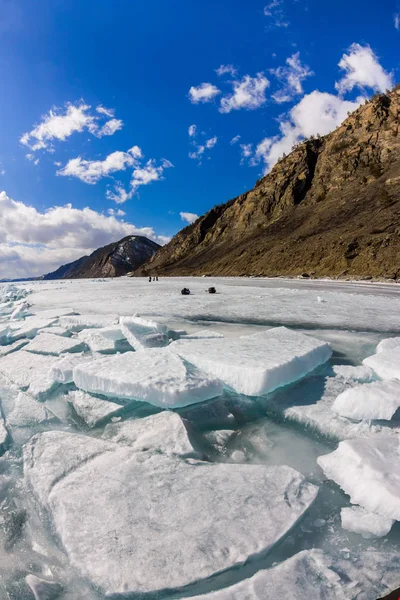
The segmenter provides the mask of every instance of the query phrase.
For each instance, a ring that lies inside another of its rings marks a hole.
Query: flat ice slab
[[[119,318],[116,314],[109,315],[83,314],[78,315],[62,316],[59,319],[59,324],[66,329],[73,331],[79,331],[90,328],[102,328],[119,324],[118,323]]]
[[[20,392],[16,398],[13,409],[7,417],[7,423],[12,427],[29,427],[33,425],[45,422],[54,417],[43,404],[41,404],[32,398],[28,393]]]
[[[389,380],[387,381],[379,381],[357,386],[347,390],[338,396],[332,406],[332,410],[341,416],[360,421],[363,420],[391,420],[393,416],[400,407],[400,380]]]
[[[38,379],[45,379],[51,366],[54,362],[54,356],[31,353],[21,350],[0,358],[0,372],[22,388],[27,388],[33,382]]]
[[[386,351],[390,351],[400,349],[400,337],[394,337],[392,338],[388,338],[384,339],[378,344],[376,349],[376,353],[380,353]]]
[[[320,456],[317,461],[328,478],[334,480],[350,497],[351,502],[390,519],[400,520],[400,464],[399,441],[396,437],[384,437],[375,439],[358,439],[342,441],[336,450],[328,455]]]
[[[76,366],[73,371],[73,376],[76,386],[86,391],[107,396],[131,399],[147,402],[161,408],[179,407],[204,401],[222,394],[222,386],[218,380],[209,376],[195,368],[188,368],[180,358],[166,349],[147,349],[140,352],[132,352],[103,358]]]
[[[171,411],[163,411],[163,412],[143,418],[115,423],[107,424],[102,438],[108,441],[129,446],[138,451],[146,451],[161,452],[165,454],[184,456],[195,456],[195,450],[190,442],[187,429],[184,421],[178,414]]]
[[[168,327],[164,324],[138,317],[120,317],[120,324],[122,332],[125,336],[131,346],[137,351],[146,348],[163,347],[167,346],[169,342],[167,332],[168,334]]]
[[[76,391],[72,391],[67,395],[66,400],[71,403],[79,417],[90,427],[94,427],[96,426],[105,420],[120,413],[123,407],[113,402],[100,399],[80,390]]]
[[[62,432],[50,432],[34,436],[24,448],[24,473],[37,498],[51,513],[56,530],[67,553],[71,565],[105,594],[114,598],[130,594],[153,593],[181,588],[243,563],[252,557],[269,551],[299,520],[315,499],[318,489],[306,481],[302,475],[289,467],[267,467],[259,465],[214,464],[194,461],[190,462],[162,454],[136,451],[130,448],[83,436]]]
[[[381,379],[400,379],[400,347],[393,347],[395,348],[382,350],[379,352],[363,360],[363,365],[370,367]]]
[[[383,537],[389,533],[394,523],[394,520],[388,518],[368,511],[359,506],[354,506],[352,507],[346,507],[341,509],[341,518],[342,528],[348,531],[360,534],[366,539]]]
[[[54,355],[58,355],[69,352],[76,352],[82,349],[84,346],[83,342],[79,339],[59,336],[60,335],[52,335],[45,332],[43,332],[38,335],[26,346],[25,350],[33,353]]]
[[[79,339],[89,346],[92,352],[115,352],[115,343],[125,338],[119,326],[111,326],[98,329],[83,329],[78,335]]]
[[[237,392],[252,396],[269,393],[278,388],[289,384],[301,378],[329,359],[332,353],[329,344],[283,327],[279,327],[257,334],[233,340],[229,339],[180,340],[171,345],[171,350],[177,352],[181,357],[207,372],[219,378],[227,385]]]
[[[372,600],[392,590],[398,581],[399,557],[392,553],[364,552],[359,555],[354,555],[347,559],[329,555],[317,549],[302,551],[278,565],[266,570],[259,571],[253,576],[225,589],[218,590],[204,595],[192,597],[191,600],[329,600],[348,600],[358,598],[362,600]]]
[[[64,384],[73,382],[73,371],[74,367],[81,364],[85,362],[91,362],[94,360],[92,356],[84,356],[80,354],[76,354],[68,355],[68,354],[53,363],[52,364],[48,374],[49,378],[59,383],[63,383]]]

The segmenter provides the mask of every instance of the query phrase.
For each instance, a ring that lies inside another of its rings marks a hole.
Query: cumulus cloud
[[[152,227],[137,228],[132,224],[116,219],[117,214],[107,216],[89,208],[77,209],[70,204],[63,206],[55,206],[42,212],[22,202],[11,199],[3,190],[0,194],[0,278],[11,278],[40,275],[91,252],[97,248],[118,240],[127,235],[142,235],[161,243],[165,243],[165,237],[157,235]]]
[[[342,94],[352,91],[356,87],[361,89],[370,88],[376,91],[382,92],[393,87],[394,83],[392,74],[385,71],[379,62],[378,58],[369,45],[362,46],[354,42],[350,47],[347,54],[343,55],[339,63],[339,67],[345,71],[345,75],[335,84],[335,88]]]
[[[54,108],[50,110],[32,130],[23,134],[20,139],[21,144],[29,148],[33,151],[43,150],[54,151],[53,144],[55,140],[62,141],[66,141],[72,134],[87,131],[93,135],[100,137],[104,135],[111,135],[123,126],[122,120],[112,119],[102,126],[99,126],[99,119],[113,116],[113,112],[98,105],[96,112],[102,116],[100,117],[90,112],[90,106],[82,101],[76,104],[68,103],[63,107]]]
[[[236,68],[232,65],[228,65],[220,65],[220,67],[216,69],[215,70],[218,76],[222,76],[226,74],[228,74],[234,77],[236,76],[237,72]]]
[[[269,17],[273,26],[287,28],[290,24],[287,19],[284,8],[284,4],[283,0],[273,0],[264,7],[264,16]]]
[[[129,166],[133,166],[138,164],[138,160],[141,156],[141,149],[135,146],[126,152],[118,151],[111,153],[103,160],[86,160],[79,157],[70,159],[65,166],[57,171],[57,175],[62,176],[73,176],[88,184],[96,184],[102,177],[107,177],[112,173],[119,171],[124,170]]]
[[[275,69],[269,71],[283,83],[283,88],[271,96],[278,104],[292,100],[295,95],[303,94],[302,82],[308,77],[312,76],[314,74],[307,65],[302,65],[300,58],[300,54],[299,51],[286,59],[286,66]]]
[[[232,82],[233,88],[233,93],[222,98],[221,101],[219,111],[222,113],[228,113],[233,110],[238,110],[242,109],[253,110],[258,108],[266,102],[265,91],[269,85],[269,82],[263,73],[258,73],[254,78],[249,75],[245,75],[241,80],[236,80]]]
[[[267,173],[282,156],[291,152],[292,147],[303,139],[315,135],[325,135],[340,125],[347,116],[349,112],[353,112],[364,100],[362,96],[352,103],[334,95],[316,90],[302,98],[300,102],[291,109],[287,120],[282,120],[280,124],[280,135],[263,139],[257,146],[251,160],[252,164],[264,163]]]
[[[217,136],[213,136],[215,137],[210,138],[203,143],[205,144],[199,144],[194,141],[192,144],[193,149],[189,153],[189,158],[194,159],[192,160],[197,160],[199,165],[201,165],[203,156],[207,150],[211,150],[216,145],[218,140]]]
[[[199,217],[198,215],[193,213],[187,212],[180,212],[180,215],[181,219],[189,224],[191,224],[196,221]]]
[[[197,126],[194,124],[192,124],[188,129],[188,133],[189,137],[195,137],[197,129]]]
[[[163,174],[165,169],[172,168],[173,164],[169,160],[162,159],[161,163],[158,166],[154,159],[149,159],[142,167],[139,162],[134,162],[134,167],[131,178],[129,190],[126,190],[120,182],[115,183],[114,189],[108,189],[106,193],[106,198],[120,204],[121,204],[132,198],[141,186],[147,185],[153,182],[163,180],[164,178]]]
[[[242,164],[253,155],[253,145],[251,144],[242,144],[240,145],[241,151],[241,164]]]
[[[123,211],[124,210],[111,208],[107,210],[107,213],[112,216],[122,217],[126,215],[127,214]]]
[[[192,86],[189,91],[189,97],[190,101],[194,104],[211,102],[215,97],[221,93],[219,89],[214,85],[210,83],[203,83],[196,87]]]

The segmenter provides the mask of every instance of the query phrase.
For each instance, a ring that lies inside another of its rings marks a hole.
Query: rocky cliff
[[[330,134],[322,138],[306,140],[280,161],[268,175],[259,180],[251,191],[213,209],[177,234],[170,243],[159,250],[138,272],[171,275],[296,275],[306,272],[318,276],[378,276],[400,279],[400,137],[399,132],[400,88],[387,94],[375,96],[350,115],[343,124]]]
[[[72,263],[64,265],[55,271],[44,276],[42,278],[46,280],[57,279],[62,279],[104,277],[117,277],[128,273],[136,269],[151,258],[160,248],[159,244],[142,236],[128,236],[117,242],[98,249],[89,256],[80,258]]]

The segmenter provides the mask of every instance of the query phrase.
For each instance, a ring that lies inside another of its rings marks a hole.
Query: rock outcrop
[[[322,138],[306,140],[276,164],[270,173],[258,181],[252,190],[224,204],[215,207],[191,225],[181,231],[140,269],[136,274],[191,275],[298,275],[306,273],[318,276],[346,276],[400,278],[400,138],[399,134],[400,92],[398,88],[387,94],[377,95],[356,110],[333,132]]]

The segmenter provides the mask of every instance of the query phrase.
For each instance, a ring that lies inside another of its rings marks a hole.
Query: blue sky
[[[399,81],[400,6],[394,1],[338,0],[329,3],[318,0],[207,0],[200,3],[183,0],[162,1],[104,0],[0,0],[0,64],[2,87],[0,98],[1,132],[0,171],[0,278],[38,275],[131,233],[143,233],[163,243],[192,218],[245,191],[302,137],[330,131],[366,97]]]

